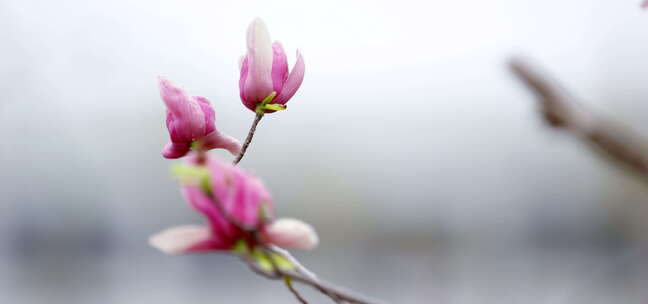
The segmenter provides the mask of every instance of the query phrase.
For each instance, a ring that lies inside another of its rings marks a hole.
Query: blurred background
[[[0,193],[0,303],[297,303],[281,283],[258,278],[234,258],[224,255],[165,256],[147,245],[148,236],[170,226],[204,221],[185,204],[168,169],[174,162],[161,158],[160,151],[168,139],[156,77],[163,74],[194,94],[208,97],[216,108],[218,129],[243,140],[253,117],[238,98],[238,59],[245,51],[245,30],[255,16],[264,18],[274,39],[284,42],[292,64],[296,47],[304,54],[307,69],[304,84],[285,112],[269,115],[262,121],[242,166],[263,178],[273,193],[278,215],[301,218],[317,226],[322,244],[317,251],[295,253],[306,265],[325,279],[392,303],[646,303],[648,299],[648,188],[631,176],[597,157],[573,138],[545,127],[537,114],[534,98],[508,71],[505,64],[511,55],[524,55],[544,67],[593,109],[648,135],[648,12],[639,10],[639,0],[345,1],[38,1],[0,0]],[[328,299],[305,287],[298,287],[314,303],[330,303]],[[232,157],[216,150],[226,160]]]

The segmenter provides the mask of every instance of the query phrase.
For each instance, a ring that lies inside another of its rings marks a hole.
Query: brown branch
[[[602,153],[610,159],[623,166],[632,170],[640,176],[648,181],[648,141],[643,137],[622,126],[611,121],[597,116],[581,105],[559,85],[533,68],[527,63],[519,59],[511,60],[510,67],[512,72],[526,84],[536,95],[540,104],[542,114],[545,121],[553,127],[564,129],[579,138],[597,151]]]
[[[252,140],[257,126],[261,119],[263,118],[264,114],[263,112],[257,112],[254,119],[250,129],[239,154],[233,162],[235,165],[239,163],[245,154],[247,149],[250,144]]]
[[[242,255],[241,258],[253,271],[269,279],[278,280],[284,277],[288,277],[293,280],[312,287],[330,297],[337,303],[345,302],[357,304],[378,304],[385,303],[380,301],[366,298],[366,297],[354,294],[341,288],[327,282],[322,281],[316,278],[312,278],[297,271],[288,271],[275,268],[274,271],[269,272],[260,267],[256,261],[248,256]]]
[[[272,267],[273,273],[277,276],[281,276],[286,286],[289,290],[297,299],[300,303],[305,304],[309,304],[294,287],[292,283],[292,279],[282,273],[280,268],[277,264],[275,260],[272,255],[273,253],[271,250],[264,247],[262,250],[263,254],[270,263]],[[255,239],[259,240],[258,239],[257,234],[255,234]]]

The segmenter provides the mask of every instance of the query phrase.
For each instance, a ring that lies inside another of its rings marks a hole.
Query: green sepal
[[[274,91],[269,94],[269,95],[264,98],[260,104],[260,106],[264,106],[268,104],[276,97],[277,93]]]
[[[202,145],[200,141],[194,140],[195,141],[191,141],[190,145],[190,149],[193,150],[199,150],[203,149],[201,147]]]
[[[181,184],[186,185],[195,185],[200,187],[203,192],[207,194],[211,194],[212,192],[209,174],[207,168],[199,166],[189,166],[181,164],[176,164],[171,167],[171,172],[174,176],[180,180]]]
[[[287,107],[285,105],[279,104],[268,104],[262,107],[263,110],[270,110],[275,111],[286,110]]]
[[[186,184],[191,184],[198,185],[203,180],[209,178],[209,173],[207,169],[203,167],[195,166],[190,166],[182,164],[174,164],[170,170],[172,175],[179,179],[181,183]]]
[[[233,251],[231,252],[237,255],[248,255],[249,253],[249,249],[247,243],[244,239],[239,239],[235,244],[231,250]]]
[[[273,262],[280,270],[287,271],[295,270],[295,266],[287,259],[277,254],[264,252],[263,250],[256,248],[252,252],[251,256],[256,260],[258,265],[264,270],[269,271],[274,271]]]
[[[258,209],[258,218],[263,222],[265,222],[269,220],[270,218],[270,214],[269,209],[270,211],[268,204],[264,202],[264,203],[261,204]]]
[[[277,93],[274,91],[267,96],[258,104],[257,105],[255,111],[258,115],[263,115],[265,112],[265,107],[276,97]]]
[[[280,270],[285,271],[290,271],[296,268],[290,261],[282,256],[275,253],[265,251],[260,248],[255,248],[251,251],[247,243],[244,239],[239,239],[231,249],[231,253],[238,255],[245,255],[253,258],[259,267],[265,271],[271,272],[275,270],[273,266],[276,265]]]

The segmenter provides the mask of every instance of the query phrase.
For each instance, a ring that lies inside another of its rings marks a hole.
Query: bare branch
[[[257,112],[254,119],[247,136],[244,142],[241,150],[239,154],[233,162],[235,165],[239,163],[245,154],[247,149],[249,146],[252,140],[257,126],[261,119],[263,118],[264,114],[263,112]]]
[[[519,59],[511,60],[510,67],[513,73],[525,83],[536,95],[540,104],[542,114],[545,121],[553,127],[563,129],[576,136],[591,147],[623,166],[632,170],[648,182],[648,141],[643,137],[620,125],[597,116],[580,104],[559,85],[534,69],[527,63]]]
[[[284,277],[288,277],[295,281],[308,285],[318,290],[331,298],[337,303],[344,302],[359,304],[383,304],[384,302],[367,298],[363,296],[355,294],[329,283],[317,279],[313,279],[305,275],[295,271],[287,271],[276,268],[276,271],[267,271],[260,267],[255,260],[242,255],[241,258],[253,271],[269,279],[278,280]]]
[[[294,257],[290,254],[290,252],[284,249],[277,246],[271,245],[267,247],[271,251],[281,256],[287,260],[293,265],[294,265],[297,271],[311,278],[312,279],[317,279],[316,275],[305,267]]]

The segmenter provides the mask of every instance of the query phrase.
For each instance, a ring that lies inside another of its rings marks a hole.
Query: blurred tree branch
[[[510,67],[513,73],[529,87],[535,94],[540,104],[541,113],[546,123],[553,127],[567,131],[584,142],[596,152],[603,155],[608,159],[621,166],[631,170],[648,183],[648,141],[642,136],[623,126],[612,121],[598,116],[578,102],[561,86],[554,80],[541,73],[524,60],[514,58],[510,63]]]

